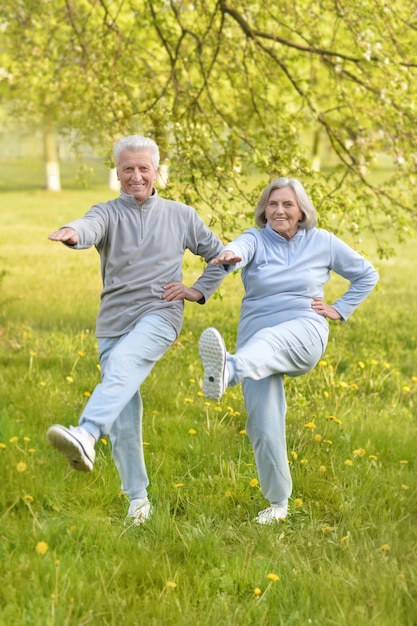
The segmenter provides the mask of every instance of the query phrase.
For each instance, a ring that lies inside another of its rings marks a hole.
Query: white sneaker
[[[150,517],[152,513],[152,507],[147,497],[140,499],[131,499],[127,515],[125,521],[125,525],[134,525],[139,526],[145,523]]]
[[[228,381],[228,375],[226,361],[226,349],[224,341],[220,333],[215,328],[209,327],[201,335],[199,343],[199,349],[200,355],[204,369],[203,386],[203,392],[206,397],[215,400],[220,400],[226,389]]]
[[[288,513],[288,505],[272,505],[264,510],[259,512],[255,520],[258,524],[265,525],[272,524],[278,522],[285,521]]]
[[[66,457],[71,467],[76,470],[85,472],[92,471],[95,458],[95,451],[94,447],[95,441],[94,437],[82,427],[72,427],[68,428],[57,424],[50,427],[47,432],[47,438],[51,445],[54,447]]]

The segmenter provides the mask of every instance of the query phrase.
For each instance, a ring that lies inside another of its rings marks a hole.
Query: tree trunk
[[[45,123],[43,132],[44,140],[44,153],[46,173],[46,190],[55,192],[61,191],[60,170],[56,140],[56,134],[51,124]]]
[[[116,191],[120,191],[120,184],[117,177],[117,173],[116,168],[113,168],[109,170],[108,179],[108,188],[111,190]]]
[[[321,163],[320,160],[320,128],[316,128],[313,134],[312,157],[312,170],[319,172]]]

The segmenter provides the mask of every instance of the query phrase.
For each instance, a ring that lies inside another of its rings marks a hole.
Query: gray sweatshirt
[[[156,313],[173,324],[178,335],[182,326],[184,301],[165,302],[162,298],[164,285],[173,281],[182,282],[182,261],[186,249],[201,257],[207,262],[219,254],[224,247],[218,237],[209,230],[193,208],[181,203],[162,199],[154,189],[154,194],[139,206],[134,197],[121,191],[120,196],[113,200],[95,205],[81,218],[66,224],[77,232],[79,239],[78,244],[70,247],[77,249],[85,249],[95,246],[100,255],[103,287],[96,329],[96,337],[117,337],[129,332],[144,315]],[[199,303],[204,303],[215,291],[225,276],[223,266],[208,266],[193,286],[204,295]]]

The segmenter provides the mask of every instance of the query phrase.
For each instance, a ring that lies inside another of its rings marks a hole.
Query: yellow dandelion
[[[358,390],[359,388],[359,387],[356,383],[352,383],[351,385],[351,389],[354,390]]]
[[[40,381],[39,384],[39,386],[44,387],[46,386],[46,382],[44,381]]]
[[[175,488],[179,488],[184,486],[184,483],[178,483],[174,484],[174,486]]]
[[[329,445],[332,445],[333,442],[331,441],[333,440],[325,439],[324,438],[323,442]]]
[[[332,527],[330,526],[325,526],[321,528],[322,532],[328,532],[332,530]]]
[[[298,508],[299,508],[303,506],[303,500],[300,498],[295,498],[294,502],[297,509]]]
[[[323,441],[322,440],[322,436],[321,434],[318,434],[314,435],[314,441],[319,442]]]
[[[177,587],[177,583],[176,583],[173,581],[167,581],[166,586],[167,588],[171,589],[175,589]]]
[[[400,460],[399,464],[400,463],[402,465],[406,465],[408,464],[408,460]]]
[[[26,436],[22,439],[26,442],[29,442],[30,440],[30,438]]]
[[[251,487],[256,487],[259,483],[258,479],[254,478],[250,480],[249,485]]]
[[[78,351],[78,353],[77,353],[79,357],[82,357],[86,354],[82,351]]]
[[[329,398],[329,393],[326,389],[324,392],[323,390],[323,394],[324,398],[327,398],[325,399]]]
[[[32,351],[29,352],[30,357],[36,357],[36,352]]]
[[[318,366],[321,367],[326,367],[327,365],[327,361],[325,360],[321,360],[318,362]]]
[[[247,465],[246,463],[247,467],[252,467],[253,465],[253,463],[247,463]]]
[[[36,552],[41,555],[45,555],[49,548],[48,544],[46,542],[42,541],[41,541],[37,543],[36,548]]]
[[[198,397],[203,397],[204,395],[202,391],[198,391],[197,394]]]
[[[0,443],[0,449],[5,449],[7,447],[5,443],[1,442]]]
[[[60,565],[60,561],[61,560],[57,559],[55,561],[55,567],[59,567]]]
[[[325,473],[327,471],[326,466],[322,465],[319,468],[319,472],[321,473]]]
[[[403,484],[402,483],[401,488],[406,491],[407,490],[409,489],[409,486],[405,484]]]
[[[402,385],[402,391],[406,392],[410,392],[411,389],[410,388],[408,385],[404,385],[403,387]]]
[[[189,381],[191,384],[195,384],[195,382],[196,382],[194,378],[190,378]]]
[[[385,362],[384,361],[383,366],[386,369],[390,369],[391,365],[389,364],[391,363]]]
[[[353,461],[349,459],[348,459],[346,460],[345,460],[344,464],[349,467],[353,466]]]
[[[30,503],[34,501],[34,499],[31,495],[27,494],[24,497],[23,495],[23,500],[28,503]]]
[[[9,438],[9,443],[14,444],[12,443],[17,443],[19,439],[20,438],[16,436]]]
[[[262,592],[260,588],[259,587],[255,587],[253,591],[253,594],[255,597],[259,597],[260,596]]]
[[[27,468],[27,464],[24,462],[19,462],[16,466],[16,470],[20,473],[21,473],[25,472]]]
[[[32,454],[36,452],[36,449],[34,448],[29,448],[28,451],[31,455]]]
[[[95,365],[97,366],[96,367],[99,372],[101,372],[101,367],[99,363]]]
[[[347,389],[349,386],[345,381],[341,381],[339,384],[339,386],[343,389]]]
[[[369,362],[370,365],[374,366],[378,364],[378,361],[374,359],[371,359]]]
[[[216,406],[214,409],[215,412],[221,412],[222,410],[223,409],[219,406]]]
[[[308,463],[308,459],[304,458],[302,460],[301,458],[299,462],[302,466],[303,465]]]
[[[333,415],[328,415],[327,418],[328,420],[332,421],[336,420],[336,417]]]
[[[347,543],[347,542],[349,539],[349,535],[344,535],[346,536],[343,536],[340,540],[342,544]]]
[[[292,450],[291,452],[291,456],[295,461],[298,457],[298,455],[296,451]]]
[[[381,551],[385,552],[390,551],[390,547],[389,544],[383,544],[380,548]]]
[[[316,427],[315,423],[313,421],[309,421],[311,422],[308,422],[304,424],[304,428],[311,429],[315,429]]]
[[[277,574],[273,573],[269,573],[268,575],[267,573],[267,578],[272,581],[274,581],[274,582],[279,580],[279,576]]]
[[[359,361],[358,364],[359,368],[364,369],[365,367],[365,363],[361,361]]]
[[[107,445],[108,443],[108,442],[106,438],[100,438],[100,442],[104,445]]]
[[[366,454],[366,450],[361,448],[360,448],[353,451],[353,455],[356,457],[362,457]]]
[[[232,492],[228,490],[225,491],[225,495],[226,497],[230,497],[232,496]]]
[[[149,442],[145,441],[142,442],[143,447],[149,446],[150,444]]]
[[[244,429],[241,429],[239,432],[239,434],[244,435],[248,434],[246,433],[248,432]]]
[[[372,455],[372,454],[368,456],[369,460],[374,461],[378,460],[377,459],[377,456],[376,455]]]
[[[88,398],[91,397],[91,392],[89,391],[84,391],[83,394],[83,396]]]
[[[191,427],[188,431],[188,434],[193,435],[197,434],[196,433],[196,430],[192,428]]]
[[[211,405],[211,403],[207,401],[204,403],[205,408],[206,407],[210,407]]]
[[[189,403],[190,404],[194,402],[194,400],[192,398],[186,397],[184,400],[185,403]]]
[[[74,381],[73,377],[71,376],[66,376],[66,381],[69,383],[73,383]]]
[[[417,382],[417,376],[412,376],[411,378],[412,382]]]

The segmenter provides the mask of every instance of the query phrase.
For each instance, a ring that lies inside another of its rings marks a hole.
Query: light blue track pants
[[[122,490],[130,499],[146,497],[149,482],[145,464],[142,437],[142,422],[143,406],[139,388],[156,363],[164,354],[176,338],[176,331],[171,324],[158,315],[152,314],[140,320],[132,331],[120,337],[114,338],[99,338],[99,353],[102,376],[102,382],[94,390],[81,416],[79,424],[97,439],[101,436],[109,435],[112,445],[112,454],[122,482]]]
[[[292,482],[288,462],[285,430],[286,402],[284,386],[284,374],[293,377],[307,373],[315,366],[322,356],[327,343],[327,333],[321,323],[319,329],[312,321],[304,319],[290,321],[259,331],[233,354],[227,354],[227,364],[229,375],[229,386],[241,382],[248,417],[246,429],[253,448],[261,488],[264,496],[273,504],[286,504],[292,492]]]

